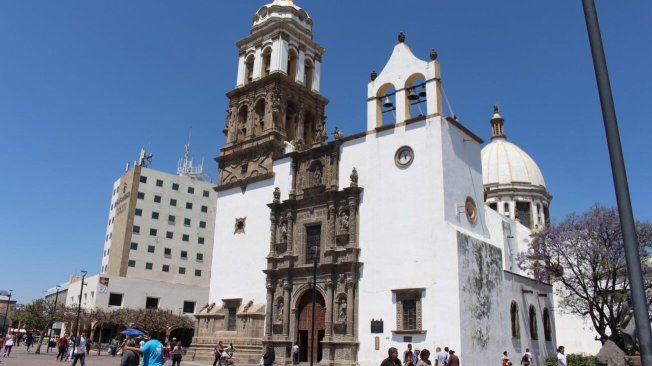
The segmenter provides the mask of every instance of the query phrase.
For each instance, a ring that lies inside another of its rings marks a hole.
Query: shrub
[[[578,354],[569,354],[567,356],[568,366],[595,366],[595,356],[586,356]],[[545,359],[545,366],[557,366],[558,364],[556,356],[552,356]]]

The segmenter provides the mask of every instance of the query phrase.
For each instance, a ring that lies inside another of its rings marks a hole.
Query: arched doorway
[[[315,349],[314,356],[314,362],[319,362],[322,358],[322,346],[321,342],[325,334],[325,302],[323,297],[317,290],[315,305],[314,343],[311,344],[311,338],[310,333],[312,329],[312,291],[307,291],[300,299],[298,307],[298,333],[297,337],[300,351],[300,362],[308,362],[313,348]]]

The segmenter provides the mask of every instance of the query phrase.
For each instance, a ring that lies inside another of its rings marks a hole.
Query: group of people
[[[418,349],[412,350],[412,345],[408,343],[408,347],[403,354],[403,361],[400,360],[398,354],[398,349],[394,347],[390,347],[388,350],[388,357],[382,361],[381,366],[459,366],[460,362],[459,358],[455,353],[455,351],[445,346],[443,352],[441,348],[436,346],[432,361],[430,358],[431,352],[427,349],[418,350]]]
[[[120,366],[139,366],[141,356],[142,358],[142,366],[165,366],[170,361],[172,366],[180,366],[185,350],[181,341],[174,338],[170,340],[166,339],[162,344],[158,339],[145,336],[134,338],[126,338],[120,348],[122,351],[122,356]]]
[[[228,347],[224,347],[222,341],[219,341],[214,348],[214,352],[215,358],[212,366],[220,365],[221,366],[228,366],[233,365],[233,357],[235,350],[233,343],[230,343]]]
[[[565,346],[559,346],[557,350],[557,356],[556,354],[557,362],[558,366],[568,366],[567,362],[567,358],[565,354]],[[531,353],[529,348],[526,348],[526,350],[522,356],[520,362],[520,366],[533,366],[533,357]],[[513,364],[509,357],[508,352],[504,350],[502,358],[502,366],[513,366]]]
[[[60,362],[67,361],[72,361],[73,366],[79,362],[81,366],[85,366],[85,357],[90,351],[90,342],[86,337],[86,333],[83,331],[79,337],[71,336],[67,333],[56,340],[58,351],[56,360]]]

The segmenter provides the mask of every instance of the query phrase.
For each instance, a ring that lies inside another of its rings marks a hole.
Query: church
[[[381,72],[372,71],[368,85],[366,129],[349,137],[327,128],[324,114],[329,100],[319,92],[323,49],[312,37],[313,18],[290,0],[276,0],[255,12],[250,34],[238,41],[237,84],[227,95],[230,102],[223,131],[227,139],[218,156],[217,209],[209,304],[198,312],[192,353],[196,359],[212,359],[212,349],[218,340],[236,345],[236,362],[258,363],[263,346],[273,347],[278,365],[291,365],[291,346],[298,344],[300,361],[328,365],[377,365],[387,356],[388,347],[430,349],[451,347],[466,365],[485,365],[488,358],[498,360],[506,349],[516,363],[528,347],[539,364],[556,350],[553,288],[518,269],[516,255],[527,248],[531,233],[547,224],[550,199],[541,170],[530,156],[506,138],[504,120],[498,107],[487,108],[491,141],[487,144],[454,116],[444,116],[440,65],[433,50],[426,61],[415,57],[402,33]]]

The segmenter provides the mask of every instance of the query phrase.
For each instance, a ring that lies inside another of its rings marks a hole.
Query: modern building
[[[12,315],[16,309],[16,300],[10,300],[9,292],[5,291],[0,291],[0,327],[4,326],[5,327],[0,329],[0,334],[6,334],[8,330],[12,327]]]
[[[323,365],[373,365],[386,357],[388,347],[406,348],[409,342],[416,348],[452,347],[467,365],[486,364],[487,355],[522,354],[529,347],[538,363],[555,352],[555,315],[552,286],[535,280],[515,265],[517,253],[526,249],[535,223],[545,222],[550,201],[540,170],[527,187],[513,185],[512,190],[529,190],[529,207],[517,193],[508,196],[502,173],[484,175],[483,140],[453,117],[445,117],[442,105],[441,70],[436,51],[431,51],[429,61],[416,58],[401,33],[389,59],[381,72],[372,71],[367,89],[367,121],[360,123],[361,132],[347,137],[335,128],[329,141],[324,113],[329,100],[320,94],[323,48],[313,40],[313,19],[291,0],[276,0],[255,12],[250,34],[238,42],[237,86],[228,93],[229,107],[224,132],[227,138],[217,158],[219,169],[215,239],[215,250],[242,253],[228,261],[213,262],[209,305],[198,312],[193,354],[196,359],[208,358],[216,340],[235,343],[239,362],[258,362],[262,345],[275,348],[277,363],[289,365],[291,345],[299,344],[301,362],[312,360]],[[488,206],[508,202],[508,216]],[[500,133],[494,128],[494,142],[498,145]],[[502,125],[496,109],[494,126]]]
[[[57,306],[66,304],[67,293],[68,291],[69,282],[66,282],[47,289],[44,294],[44,300],[52,304]],[[56,322],[52,324],[50,335],[60,335],[65,333],[65,322]]]

